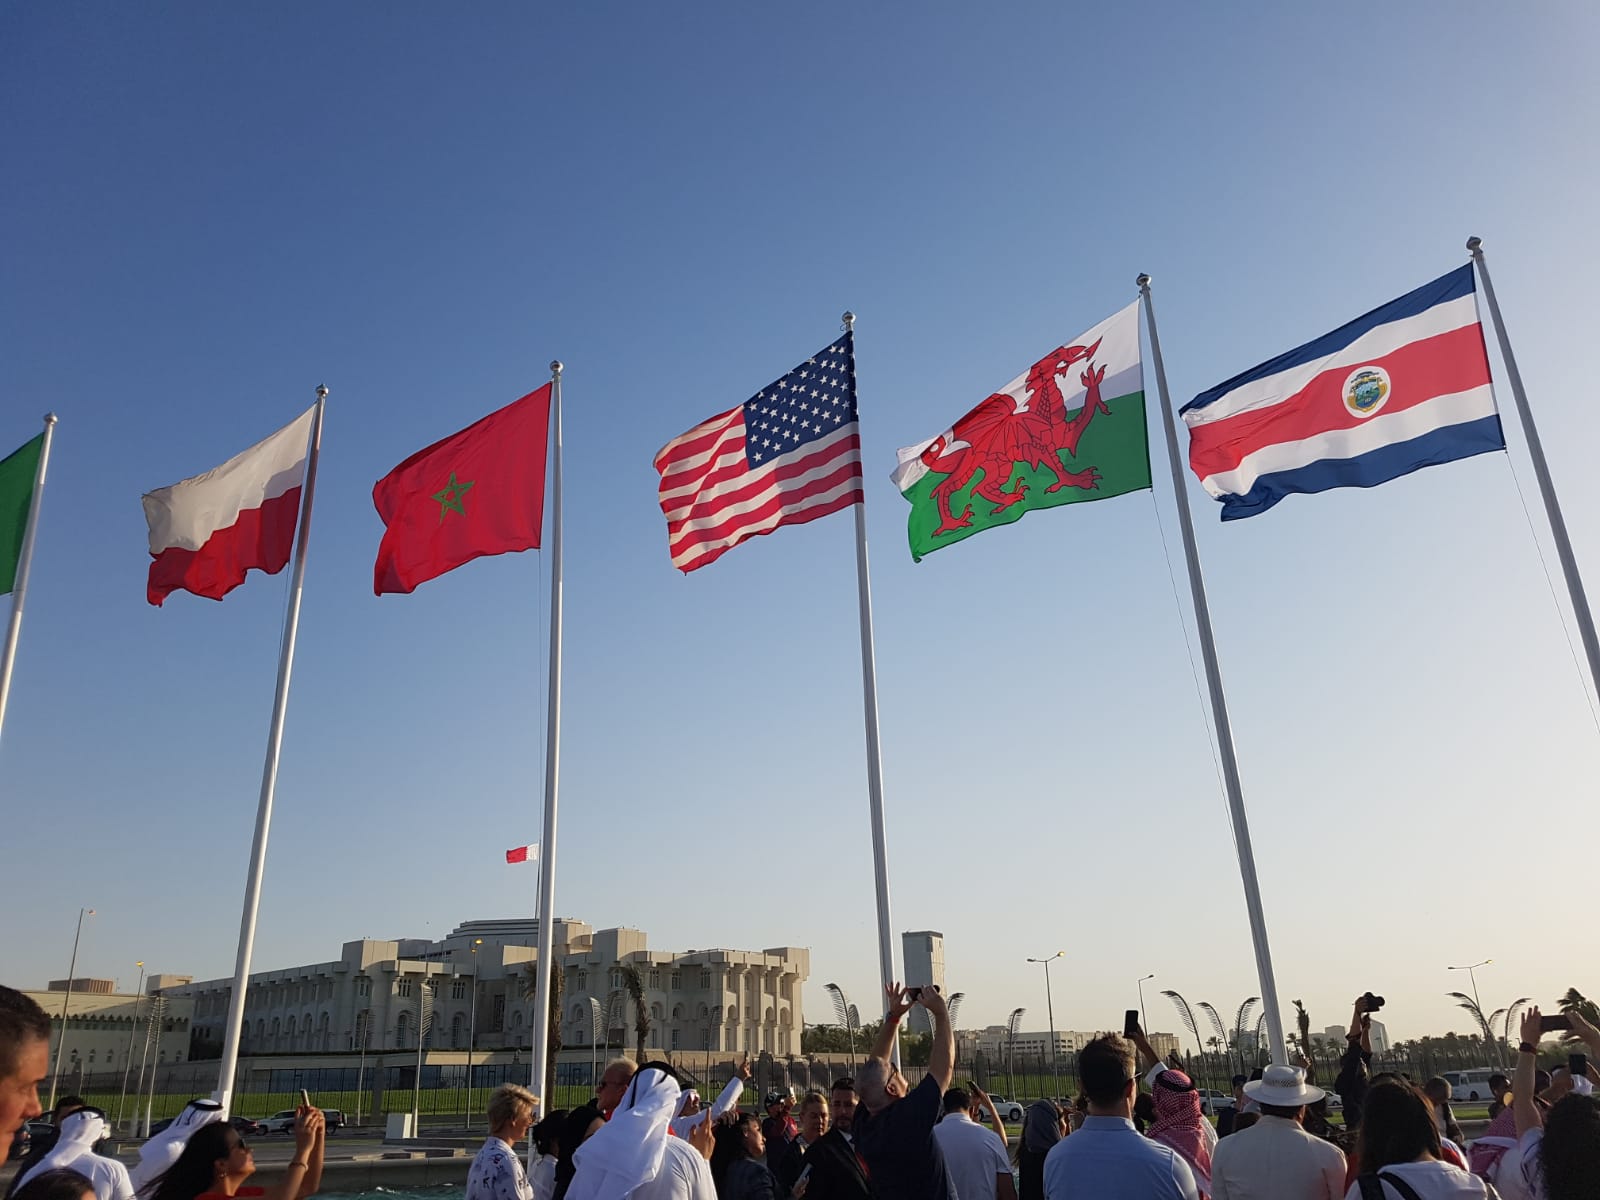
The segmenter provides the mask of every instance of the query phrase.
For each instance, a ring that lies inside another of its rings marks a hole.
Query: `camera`
[[[1363,995],[1363,1007],[1365,1012],[1370,1013],[1375,1012],[1382,1009],[1385,1003],[1385,997],[1374,995],[1370,990]]]
[[[908,1000],[915,1002],[919,1000],[922,991],[922,987],[910,987],[905,989],[905,995]]]

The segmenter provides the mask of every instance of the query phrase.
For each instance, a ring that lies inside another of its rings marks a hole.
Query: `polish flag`
[[[511,849],[506,852],[506,862],[510,864],[534,861],[538,861],[539,853],[539,843],[528,845]]]
[[[242,582],[251,568],[275,575],[287,564],[293,548],[309,440],[315,412],[315,405],[285,427],[216,468],[143,496],[152,562],[148,576],[147,599],[158,607],[172,591],[183,590],[218,601]]]

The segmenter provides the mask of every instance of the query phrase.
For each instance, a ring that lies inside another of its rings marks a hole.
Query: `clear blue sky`
[[[0,291],[0,444],[31,438],[46,408],[61,416],[0,774],[7,816],[8,983],[63,975],[78,906],[95,906],[79,972],[134,980],[133,960],[206,978],[230,973],[287,577],[255,577],[220,605],[184,595],[147,607],[141,493],[218,464],[331,390],[300,643],[257,946],[258,969],[331,958],[347,937],[439,936],[462,919],[532,913],[537,873],[499,862],[504,848],[539,837],[547,566],[535,553],[477,562],[406,597],[372,596],[373,482],[407,454],[542,383],[551,357],[568,363],[566,705],[557,909],[598,925],[636,925],[659,947],[810,945],[807,1015],[823,1018],[832,979],[873,1008],[876,974],[850,517],[843,514],[746,545],[687,579],[670,569],[650,458],[663,441],[750,394],[822,345],[854,309],[876,615],[895,928],[945,931],[950,987],[968,992],[963,1022],[1045,1021],[1042,979],[1023,959],[1065,948],[1054,1000],[1059,1027],[1113,1025],[1142,975],[1224,1008],[1257,991],[1231,839],[1162,545],[1178,546],[1171,488],[1033,516],[912,565],[891,471],[895,447],[930,437],[1049,348],[1129,303],[1138,271],[1152,272],[1175,402],[1459,265],[1469,233],[1483,235],[1581,561],[1600,588],[1591,335],[1599,13],[1592,5],[1127,6],[305,4],[148,7],[61,2],[0,10],[6,276]],[[1600,738],[1512,478],[1537,502],[1522,439],[1507,413],[1511,449],[1362,491],[1303,498],[1227,528],[1191,480],[1282,994],[1331,1025],[1367,987],[1387,994],[1395,1034],[1465,1028],[1444,965],[1495,957],[1478,978],[1486,1005],[1600,987],[1591,950],[1572,936],[1562,882],[1587,878]]]

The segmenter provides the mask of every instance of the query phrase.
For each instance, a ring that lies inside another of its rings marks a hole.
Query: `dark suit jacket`
[[[806,1200],[868,1200],[872,1195],[870,1185],[850,1143],[839,1130],[831,1129],[807,1150],[800,1160],[800,1167],[810,1166],[811,1170],[807,1185]]]

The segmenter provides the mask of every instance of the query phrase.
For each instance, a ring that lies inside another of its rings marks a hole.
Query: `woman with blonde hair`
[[[471,1166],[467,1182],[465,1200],[533,1200],[534,1192],[515,1147],[528,1133],[540,1102],[539,1098],[526,1088],[515,1084],[503,1084],[491,1095],[488,1106],[490,1134]]]

